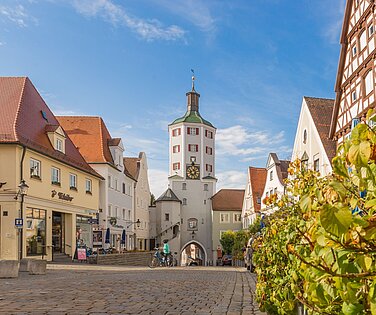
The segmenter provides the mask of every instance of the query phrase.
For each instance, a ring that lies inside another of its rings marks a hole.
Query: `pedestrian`
[[[164,243],[163,248],[163,255],[165,259],[166,264],[167,263],[167,259],[170,254],[170,248],[168,242],[168,240],[166,239],[162,242]]]

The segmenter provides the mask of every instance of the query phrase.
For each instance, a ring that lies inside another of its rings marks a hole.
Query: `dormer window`
[[[63,144],[62,140],[57,138],[56,141],[56,148],[55,146],[56,150],[57,150],[61,152],[63,152]]]

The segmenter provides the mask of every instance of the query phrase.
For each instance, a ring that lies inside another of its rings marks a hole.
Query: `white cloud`
[[[149,169],[148,172],[149,182],[151,190],[151,191],[157,199],[168,187],[168,172],[158,169]]]
[[[244,156],[252,156],[247,158],[249,159],[254,158],[254,155],[260,155],[269,151],[275,151],[277,145],[284,142],[284,130],[274,135],[269,131],[250,131],[246,128],[240,125],[236,125],[228,128],[218,130],[216,138],[217,142],[217,155]]]
[[[335,44],[338,45],[339,41],[345,7],[346,1],[323,1],[319,4],[319,8],[321,8],[320,12],[324,12],[325,14],[319,16],[321,23],[324,15],[326,19],[327,23],[322,23],[324,27],[322,31],[323,32],[323,36],[327,38],[331,44]]]
[[[233,188],[244,189],[246,185],[247,181],[247,175],[246,170],[243,172],[233,170],[227,171],[217,173],[218,183],[217,191],[223,188]]]
[[[178,16],[187,20],[194,25],[202,30],[206,32],[210,32],[215,30],[215,21],[208,5],[209,2],[206,0],[205,1],[199,0],[176,0],[172,1],[168,0],[154,0],[155,3],[164,7],[170,11]]]
[[[151,20],[147,20],[132,16],[126,12],[123,7],[114,3],[110,0],[73,0],[72,4],[78,13],[82,14],[89,17],[94,17],[98,16],[115,25],[123,25],[135,32],[142,38],[148,41],[159,40],[169,40],[173,41],[185,38],[186,31],[176,25],[165,27],[161,24],[161,22],[155,19]]]
[[[23,28],[28,26],[28,22],[31,21],[36,24],[37,23],[37,19],[32,16],[29,15],[26,10],[25,7],[20,4],[18,4],[14,6],[8,6],[0,5],[0,15],[9,21],[13,22],[14,23],[19,27]]]

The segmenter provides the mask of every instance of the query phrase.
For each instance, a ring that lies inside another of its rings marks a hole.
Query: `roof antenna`
[[[192,75],[192,91],[195,91],[194,84],[195,78],[194,69],[191,69]]]

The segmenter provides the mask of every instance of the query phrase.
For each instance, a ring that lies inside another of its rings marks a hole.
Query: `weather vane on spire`
[[[195,69],[191,69],[192,75],[192,91],[196,90],[194,88],[195,75],[194,70]]]

